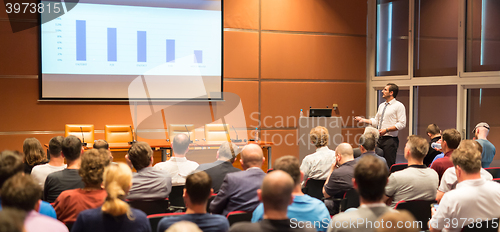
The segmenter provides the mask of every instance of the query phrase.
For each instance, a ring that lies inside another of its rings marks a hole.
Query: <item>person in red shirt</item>
[[[453,129],[448,129],[443,132],[442,136],[442,140],[441,144],[443,153],[444,153],[444,157],[438,159],[432,163],[431,168],[435,170],[438,173],[439,177],[440,181],[444,173],[449,167],[453,167],[453,164],[451,160],[451,155],[454,150],[458,147],[461,141],[461,136],[459,132],[455,129],[451,128]]]
[[[102,187],[104,169],[110,162],[108,150],[104,149],[96,150],[98,149],[92,149],[86,151],[81,158],[81,165],[79,170],[79,174],[86,187],[82,188],[74,189],[63,191],[54,202],[54,207],[57,215],[57,219],[64,223],[75,222],[79,213],[84,210],[100,207],[104,202],[107,195],[106,191]]]

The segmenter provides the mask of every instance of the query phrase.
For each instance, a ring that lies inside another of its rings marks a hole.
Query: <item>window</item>
[[[458,9],[460,1],[454,0],[415,0],[415,21],[414,55],[414,77],[443,76],[457,75],[458,33]]]
[[[408,75],[408,22],[409,18],[408,14],[409,10],[409,0],[377,0],[377,35],[376,50],[377,54],[376,65],[376,76]]]
[[[500,71],[500,1],[496,0],[467,0],[467,12],[466,45],[465,55],[466,53],[465,68],[465,72],[490,71]]]

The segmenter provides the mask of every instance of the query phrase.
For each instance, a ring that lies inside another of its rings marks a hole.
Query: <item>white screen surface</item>
[[[81,1],[63,15],[43,24],[41,28],[41,99],[118,99],[123,100],[137,98],[129,95],[138,85],[130,85],[136,80],[154,80],[154,88],[149,88],[155,93],[148,93],[148,98],[161,100],[212,99],[211,93],[222,92],[222,24],[221,1],[198,0],[168,1],[98,1]],[[151,86],[151,83],[143,83],[142,87]]]

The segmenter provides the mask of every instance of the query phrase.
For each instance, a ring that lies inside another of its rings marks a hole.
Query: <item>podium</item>
[[[315,145],[311,143],[309,135],[310,131],[314,128],[318,126],[322,126],[328,129],[329,135],[329,142],[328,147],[333,150],[343,141],[341,130],[342,128],[342,121],[341,117],[300,117],[298,121],[298,141],[297,141],[299,148],[299,159],[302,163],[303,158],[308,155],[314,153],[316,149]]]

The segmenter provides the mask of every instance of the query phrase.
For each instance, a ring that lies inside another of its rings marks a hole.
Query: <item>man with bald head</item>
[[[351,145],[347,143],[342,143],[337,146],[336,151],[336,163],[333,164],[323,189],[323,195],[327,198],[342,198],[345,192],[353,188],[352,181],[353,176],[354,178],[354,167],[356,163],[353,154],[353,150]],[[329,200],[324,202],[332,215],[338,213],[339,206],[337,202],[333,202]]]
[[[266,174],[260,169],[264,160],[262,149],[257,144],[250,144],[245,146],[242,150],[240,162],[245,171],[239,172],[228,173],[223,182],[217,195],[210,205],[210,213],[226,215],[232,211],[244,211],[251,212],[258,206],[259,202],[257,195],[257,191],[262,183],[262,181]]]
[[[257,190],[258,199],[263,202],[264,208],[264,219],[258,223],[243,222],[235,224],[230,230],[231,232],[262,231],[316,231],[315,229],[309,228],[300,228],[299,223],[294,223],[288,218],[287,213],[288,205],[292,204],[294,198],[292,194],[295,184],[291,176],[286,172],[279,170],[275,170],[264,178],[261,188]]]
[[[185,185],[186,177],[194,171],[199,165],[198,163],[186,159],[186,155],[189,150],[189,137],[185,134],[177,134],[174,138],[172,144],[174,155],[167,161],[158,163],[153,167],[160,170],[164,170],[172,177],[172,186],[176,186]]]

